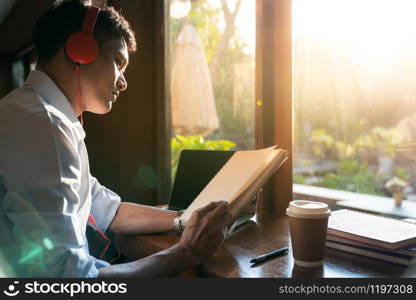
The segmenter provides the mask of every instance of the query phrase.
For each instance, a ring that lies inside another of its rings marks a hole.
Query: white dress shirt
[[[97,277],[99,268],[110,265],[93,257],[89,253],[86,231],[88,217],[90,213],[102,231],[107,230],[115,215],[120,203],[120,196],[100,185],[96,179],[90,175],[88,156],[84,141],[85,133],[66,97],[49,77],[43,72],[36,70],[31,72],[23,87],[16,89],[0,100],[0,277],[20,276],[29,277]]]

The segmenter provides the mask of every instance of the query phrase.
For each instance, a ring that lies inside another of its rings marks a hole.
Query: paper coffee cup
[[[330,214],[330,210],[327,204],[318,202],[303,200],[296,200],[291,202],[290,202],[286,212],[289,218],[290,233],[292,246],[292,251],[295,264],[304,267],[315,267],[323,265],[324,252],[326,237],[328,218]]]

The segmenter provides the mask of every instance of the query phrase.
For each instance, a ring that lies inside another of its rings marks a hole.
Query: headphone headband
[[[89,6],[85,16],[84,19],[82,27],[82,31],[91,34],[93,34],[95,26],[98,16],[100,9],[100,8],[92,6]]]
[[[65,44],[65,51],[70,60],[75,63],[83,65],[91,63],[95,60],[98,55],[99,49],[99,45],[93,35],[94,30],[100,9],[96,7],[92,6],[88,6],[87,10],[85,14],[83,22],[81,31],[73,34],[68,38]]]

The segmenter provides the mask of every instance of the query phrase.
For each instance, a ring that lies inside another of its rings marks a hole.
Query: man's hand
[[[199,264],[204,260],[208,258],[214,254],[222,243],[224,238],[226,227],[231,221],[231,216],[228,210],[228,203],[223,201],[212,202],[206,206],[194,211],[187,223],[180,239],[178,246],[189,251],[195,265]]]
[[[197,265],[214,254],[223,241],[226,227],[231,222],[232,218],[228,211],[228,202],[215,202],[195,211],[187,223],[184,231],[179,242],[172,247],[136,261],[104,267],[99,270],[99,277],[114,277],[118,278],[135,277],[149,277],[174,276],[187,269]]]

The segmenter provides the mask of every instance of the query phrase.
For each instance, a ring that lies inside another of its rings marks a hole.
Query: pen
[[[261,255],[250,260],[251,263],[255,263],[255,264],[263,262],[277,256],[280,256],[288,253],[289,250],[288,247],[283,247],[285,248],[278,249],[266,254],[262,255]]]

